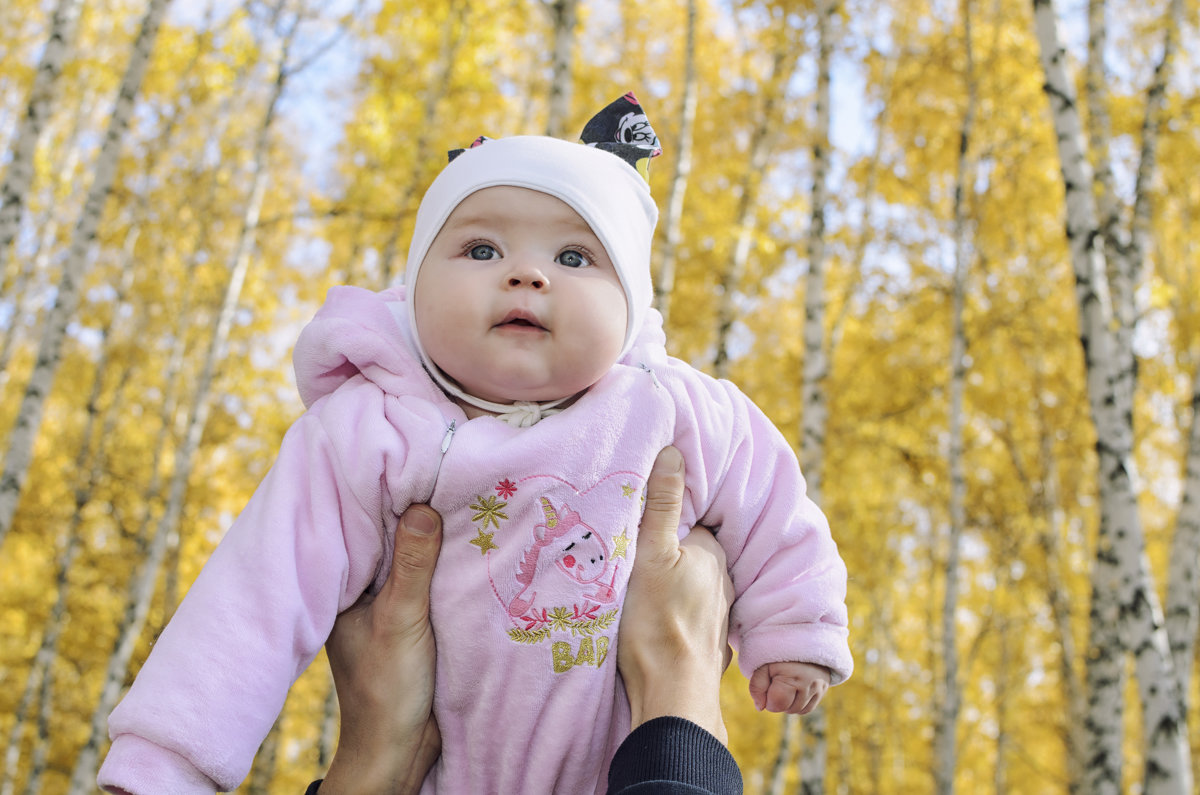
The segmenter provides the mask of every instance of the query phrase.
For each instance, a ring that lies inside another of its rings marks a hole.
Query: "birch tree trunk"
[[[1181,687],[1184,677],[1176,670],[1168,630],[1150,570],[1139,524],[1137,538],[1137,581],[1129,584],[1122,600],[1123,625],[1133,632],[1128,644],[1134,653],[1144,727],[1143,743],[1145,760],[1144,792],[1151,795],[1193,792],[1194,782],[1188,729],[1187,694]],[[1113,290],[1116,301],[1118,360],[1129,374],[1123,381],[1131,396],[1123,406],[1132,436],[1132,393],[1136,383],[1137,363],[1134,348],[1135,325],[1143,309],[1138,306],[1140,290],[1145,281],[1147,240],[1150,221],[1151,184],[1156,168],[1156,155],[1168,81],[1184,17],[1183,0],[1170,0],[1164,21],[1163,49],[1147,93],[1130,229],[1114,270],[1119,276],[1119,289]]]
[[[565,126],[569,116],[573,85],[572,66],[578,15],[578,0],[548,0],[547,7],[552,20],[553,34],[551,76],[549,91],[546,136],[562,138],[565,132]]]
[[[1104,271],[1113,319],[1113,344],[1119,381],[1112,386],[1131,413],[1134,399],[1136,368],[1122,363],[1133,362],[1132,343],[1133,311],[1122,297],[1132,297],[1123,270],[1116,265],[1122,255],[1120,239],[1121,219],[1111,160],[1111,124],[1106,91],[1109,76],[1105,64],[1107,37],[1106,0],[1088,0],[1087,9],[1088,36],[1084,86],[1087,111],[1087,139],[1090,163],[1094,165],[1094,184],[1098,229],[1097,245],[1103,252]],[[1118,573],[1107,571],[1108,584],[1101,590],[1094,577],[1092,593],[1093,609],[1090,615],[1088,660],[1096,663],[1088,669],[1089,694],[1114,689],[1123,694],[1126,682],[1124,641],[1120,629],[1121,606],[1117,597]],[[1098,733],[1101,720],[1123,721],[1124,709],[1123,695],[1118,712],[1110,716],[1093,706],[1085,723]],[[1102,516],[1100,538],[1109,539],[1108,521]],[[1112,741],[1114,749],[1120,749],[1124,734],[1122,727]],[[1108,653],[1093,654],[1094,650],[1112,648],[1111,660]],[[1109,570],[1112,564],[1106,561],[1104,568]]]
[[[1135,361],[1122,355],[1122,341],[1112,329],[1114,319],[1096,203],[1092,194],[1093,174],[1084,149],[1082,129],[1051,0],[1034,0],[1034,18],[1066,191],[1067,235],[1075,278],[1090,409],[1095,430],[1100,482],[1100,529],[1093,572],[1092,646],[1089,650],[1089,767],[1085,789],[1099,794],[1120,791],[1119,721],[1121,696],[1119,671],[1124,647],[1133,651],[1143,715],[1145,755],[1144,791],[1149,795],[1191,792],[1191,770],[1182,703],[1165,628],[1145,555],[1144,536],[1138,513],[1133,455],[1131,386]],[[1119,640],[1103,633],[1114,612],[1121,635]]]
[[[823,495],[824,447],[828,421],[827,383],[830,370],[831,352],[826,326],[828,302],[826,292],[827,254],[826,209],[829,199],[828,175],[830,166],[832,24],[838,0],[818,0],[816,8],[818,41],[812,156],[813,173],[810,200],[810,219],[807,237],[807,268],[804,297],[804,354],[801,389],[802,413],[800,459],[808,496],[819,505]],[[825,710],[819,706],[801,720],[799,716],[786,714],[772,777],[772,793],[783,793],[787,769],[790,765],[798,735],[803,734],[799,760],[799,791],[805,795],[819,795],[824,792],[827,757],[827,723]]]
[[[838,0],[818,0],[816,5],[818,44],[817,74],[810,223],[808,233],[808,272],[806,276],[804,333],[805,353],[803,368],[801,459],[810,497],[819,505],[823,495],[824,448],[828,422],[828,380],[832,352],[826,330],[828,309],[826,274],[828,265],[826,219],[826,207],[829,202],[829,173],[832,154],[830,144],[832,117],[831,80],[834,17],[838,9]],[[799,762],[801,795],[823,795],[825,788],[827,757],[827,712],[819,705],[802,720],[803,740]]]
[[[1121,276],[1112,266],[1120,255],[1120,233],[1121,221],[1120,204],[1116,191],[1111,160],[1111,119],[1107,101],[1110,76],[1106,67],[1105,55],[1107,44],[1106,0],[1088,0],[1087,9],[1088,37],[1084,81],[1088,145],[1091,161],[1094,165],[1097,209],[1106,261],[1108,265],[1107,277],[1115,293]],[[1126,318],[1126,325],[1132,327],[1131,318]]]
[[[135,577],[131,580],[125,615],[114,651],[109,660],[99,700],[92,716],[89,740],[80,753],[71,778],[71,792],[82,792],[94,785],[106,722],[120,695],[135,645],[145,624],[156,583],[165,555],[169,538],[176,531],[183,510],[192,462],[199,448],[211,407],[211,396],[217,367],[224,359],[234,316],[249,266],[254,236],[266,188],[268,144],[277,106],[289,76],[286,66],[291,39],[284,40],[274,84],[264,117],[257,134],[252,164],[252,184],[230,270],[230,276],[200,375],[193,394],[183,444],[177,455],[168,490],[166,507],[151,537],[145,557]]]
[[[99,152],[92,183],[65,259],[55,303],[50,310],[32,373],[11,434],[3,472],[0,476],[0,549],[10,529],[32,458],[34,442],[39,429],[45,404],[61,361],[61,350],[69,320],[74,315],[79,299],[82,279],[116,172],[122,140],[134,107],[135,98],[140,89],[160,26],[170,0],[150,0],[118,92],[112,115]]]
[[[964,397],[967,369],[967,338],[964,321],[967,276],[971,257],[968,230],[966,193],[973,181],[969,155],[975,114],[977,91],[975,79],[970,0],[960,2],[964,33],[966,105],[961,127],[954,194],[953,229],[955,259],[952,292],[952,326],[949,392],[949,444],[948,467],[950,479],[949,526],[941,623],[942,672],[934,724],[934,782],[937,795],[952,795],[957,761],[956,731],[961,699],[958,657],[957,613],[961,548],[966,522],[966,481],[964,459]]]
[[[664,227],[664,239],[659,258],[659,265],[655,286],[655,305],[662,315],[665,327],[670,315],[671,295],[674,287],[677,252],[681,232],[684,201],[692,164],[693,132],[697,106],[696,42],[697,0],[688,0],[687,10],[684,81],[676,145],[674,155],[674,171],[667,199],[667,209]]]
[[[1181,710],[1184,715],[1189,714],[1189,701],[1192,668],[1195,663],[1196,639],[1200,617],[1200,580],[1196,567],[1200,559],[1200,366],[1197,366],[1193,381],[1191,398],[1192,422],[1187,446],[1182,504],[1177,517],[1169,565],[1166,615],[1168,634],[1182,701]]]
[[[751,136],[747,166],[741,185],[736,216],[736,235],[732,256],[720,279],[716,347],[713,365],[714,374],[720,379],[728,376],[730,336],[735,318],[737,293],[743,281],[755,233],[758,194],[766,164],[771,152],[772,127],[775,117],[775,110],[794,70],[794,63],[780,79],[780,72],[788,55],[788,48],[785,35],[780,33],[780,39],[774,51],[767,79],[763,81],[764,93],[763,103]]]
[[[33,182],[36,150],[52,106],[57,82],[73,46],[83,0],[59,0],[50,18],[50,33],[38,64],[25,113],[18,122],[14,133],[12,152],[4,180],[0,185],[0,272],[4,277],[4,283],[9,283],[8,273],[11,248],[19,228],[27,194]]]

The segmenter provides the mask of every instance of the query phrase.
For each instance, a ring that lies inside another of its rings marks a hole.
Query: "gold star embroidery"
[[[635,490],[634,486],[627,484],[621,486],[624,497],[630,497],[634,494]]]
[[[618,558],[626,558],[630,540],[627,534],[627,529],[623,529],[622,534],[613,538],[614,546],[612,557],[614,560]]]
[[[469,541],[470,544],[480,547],[481,555],[485,555],[491,549],[498,549],[498,546],[493,543],[492,539],[495,533],[486,533],[480,529],[476,538]]]
[[[502,509],[508,504],[500,501],[494,496],[483,497],[478,495],[476,501],[470,505],[471,510],[476,511],[472,521],[482,522],[481,531],[493,523],[498,530],[500,525],[499,519],[509,519]]]

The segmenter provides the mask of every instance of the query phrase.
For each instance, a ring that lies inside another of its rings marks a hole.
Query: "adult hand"
[[[678,450],[668,446],[659,455],[647,481],[647,501],[638,539],[634,566],[623,607],[618,642],[618,665],[631,705],[633,729],[654,717],[675,716],[691,720],[727,744],[728,737],[720,710],[719,685],[731,655],[727,641],[729,607],[733,600],[733,585],[727,573],[725,553],[711,533],[698,526],[680,543],[678,533],[685,478],[683,459]]]
[[[401,517],[396,535],[391,571],[382,589],[372,598],[366,596],[338,617],[326,645],[341,711],[341,731],[335,755],[319,791],[320,795],[416,793],[441,750],[441,737],[432,712],[435,654],[434,638],[429,619],[429,589],[441,542],[441,518],[431,507],[414,504]]]

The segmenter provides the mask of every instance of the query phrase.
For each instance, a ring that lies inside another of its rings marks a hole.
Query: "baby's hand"
[[[796,662],[776,662],[759,667],[752,676],[749,685],[750,693],[758,710],[766,709],[772,712],[784,712],[803,715],[812,711],[819,703],[831,684],[831,673],[825,667],[813,664]]]

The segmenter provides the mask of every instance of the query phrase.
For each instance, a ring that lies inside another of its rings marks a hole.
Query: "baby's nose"
[[[515,264],[507,276],[507,283],[510,288],[526,286],[539,290],[548,287],[549,283],[544,272],[534,264],[526,262],[520,262]]]
[[[545,284],[544,279],[536,277],[523,277],[513,276],[509,278],[508,284],[512,287],[518,287],[523,285],[527,285],[540,290]]]

